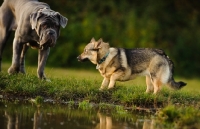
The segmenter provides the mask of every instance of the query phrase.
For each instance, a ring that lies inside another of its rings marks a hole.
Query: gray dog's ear
[[[33,29],[37,28],[36,27],[37,20],[36,16],[37,18],[37,13],[34,13],[30,15],[30,19],[31,27]]]
[[[61,26],[64,28],[66,27],[68,20],[67,18],[63,16],[58,12],[56,12],[57,16],[58,16],[60,21],[59,21]]]
[[[38,19],[39,17],[42,13],[40,12],[36,12],[38,13],[32,13],[30,16],[30,18],[31,28],[34,29],[36,28]]]

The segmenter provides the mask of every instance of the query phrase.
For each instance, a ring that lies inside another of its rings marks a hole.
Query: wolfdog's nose
[[[77,58],[78,61],[81,61],[80,54]]]

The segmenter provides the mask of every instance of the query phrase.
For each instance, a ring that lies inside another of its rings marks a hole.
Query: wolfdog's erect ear
[[[96,42],[100,42],[98,43],[103,42],[103,39],[101,38]]]
[[[101,48],[101,44],[103,41],[101,37],[97,42],[95,42],[94,48],[96,49],[100,49]]]
[[[94,38],[95,37],[93,37],[90,42],[93,43],[91,42],[96,42]]]

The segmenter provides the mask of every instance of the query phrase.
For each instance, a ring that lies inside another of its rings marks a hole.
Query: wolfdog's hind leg
[[[158,79],[154,79],[153,81],[154,89],[154,94],[157,94],[160,90],[162,83],[160,80],[161,79],[156,78]]]
[[[154,89],[154,85],[152,83],[151,79],[149,75],[146,75],[146,87],[147,85],[146,93],[149,93],[153,91]]]

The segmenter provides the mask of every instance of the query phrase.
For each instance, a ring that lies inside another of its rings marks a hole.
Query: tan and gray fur
[[[104,78],[100,88],[100,90],[105,89],[108,85],[108,89],[110,89],[114,87],[116,81],[126,81],[131,80],[140,75],[146,76],[146,83],[147,87],[146,91],[147,93],[152,92],[156,94],[161,88],[161,85],[166,84],[172,88],[175,89],[179,89],[186,85],[186,83],[182,82],[175,82],[173,76],[173,63],[165,53],[164,51],[160,49],[144,48],[128,49],[120,48],[115,48],[111,47],[108,43],[103,42],[102,38],[97,41],[96,42],[94,38],[92,38],[90,42],[85,46],[84,51],[82,54],[77,57],[79,61],[90,60],[92,63],[97,65],[97,68],[101,74]]]

